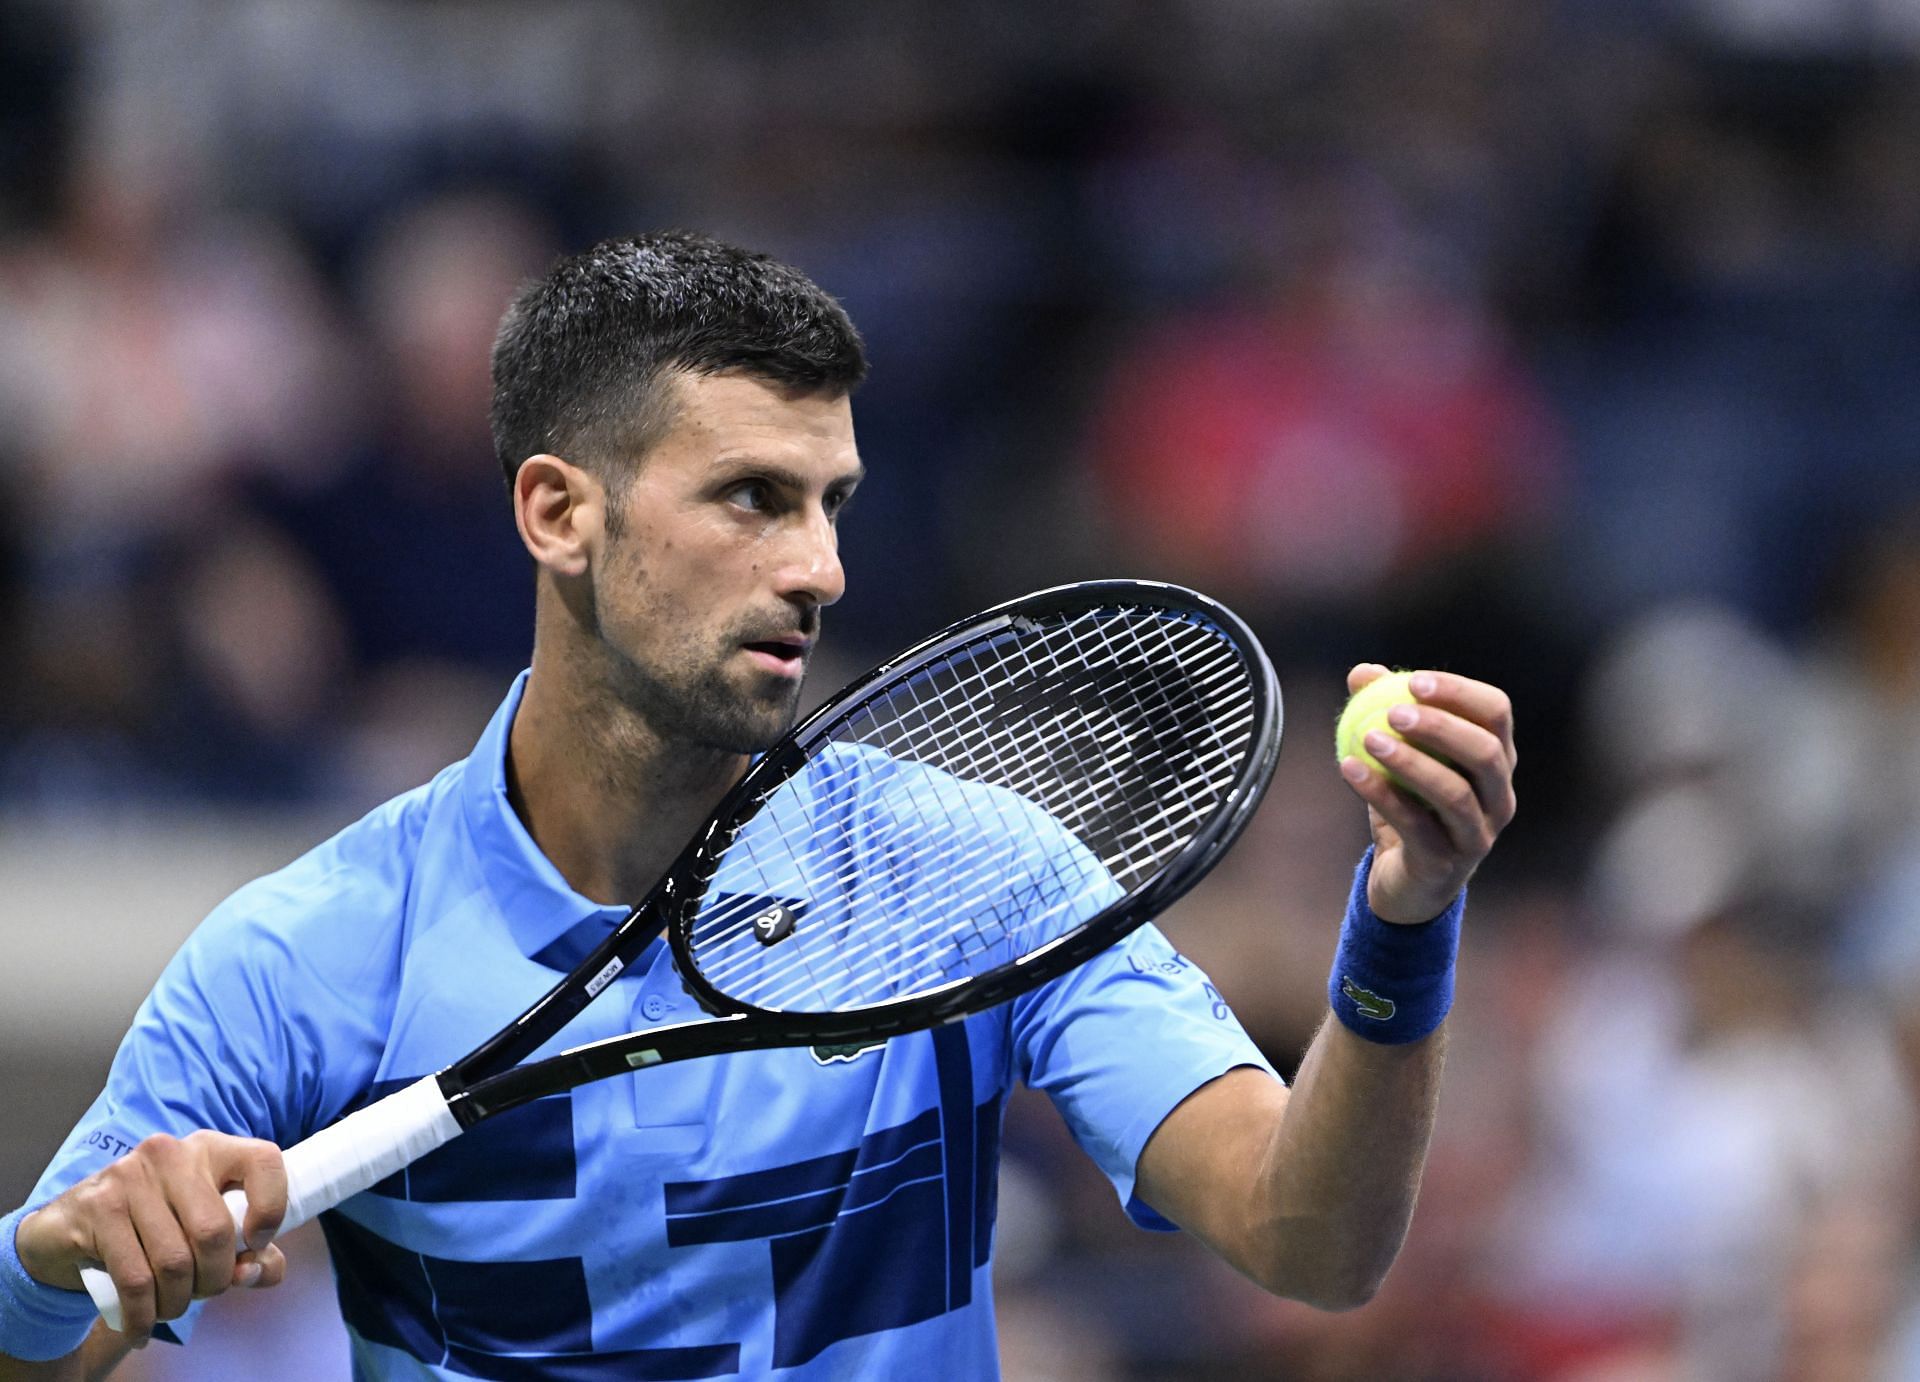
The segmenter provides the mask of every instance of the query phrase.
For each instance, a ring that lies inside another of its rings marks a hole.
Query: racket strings
[[[968,645],[854,710],[827,732],[839,751],[878,753],[902,766],[859,795],[850,818],[833,747],[770,796],[761,819],[799,808],[809,830],[745,828],[727,857],[770,891],[808,904],[791,936],[769,947],[753,933],[766,896],[722,896],[694,925],[694,959],[710,984],[743,1002],[773,1010],[836,1010],[913,996],[1017,960],[1076,928],[1130,887],[1149,879],[1201,829],[1230,792],[1255,736],[1255,700],[1247,661],[1233,642],[1200,619],[1156,610],[1107,608]]]
[[[1043,798],[1045,759],[1031,751],[1043,730],[1032,724],[997,733],[982,724],[982,700],[976,696],[962,706],[944,700],[937,708],[942,720],[923,719],[912,738],[922,742],[930,729],[946,735],[961,727],[977,736],[975,742],[993,749],[994,759],[984,764],[976,757],[961,763],[949,753],[944,766],[974,781],[993,781],[984,767],[1025,766],[1025,774],[1000,774],[999,783],[1024,797]],[[1251,698],[1236,684],[1240,713],[1226,726],[1225,706],[1215,706],[1207,723],[1221,756],[1241,752],[1252,723]],[[1104,809],[1120,786],[1117,780],[1111,784],[1091,784],[1055,816],[1069,828],[1081,833],[1090,811]],[[1157,832],[1152,817],[1143,817],[1135,826],[1145,845],[1143,864],[1157,858],[1162,851],[1154,847]],[[904,756],[912,751],[914,743],[902,743],[897,733],[874,736],[885,748]],[[1078,742],[1103,748],[1123,731],[1117,726],[1105,734],[1086,736]],[[1175,798],[1166,803],[1167,815],[1199,809],[1191,799]],[[1130,861],[1126,850],[1110,851],[1107,867],[1123,872]],[[1215,761],[1206,753],[1194,756],[1202,770],[1229,766],[1224,756]],[[1207,681],[1218,682],[1237,669],[1230,666],[1209,678],[1193,678],[1196,689]],[[1222,727],[1241,731],[1239,744],[1222,743]],[[1104,753],[1093,761],[1116,772],[1113,756]],[[925,712],[924,702],[917,688],[909,688],[917,711]],[[1152,709],[1171,712],[1172,705],[1163,693]],[[972,724],[961,726],[955,711],[963,711]],[[1017,825],[1000,812],[1001,820],[1011,831]],[[987,800],[998,809],[1005,800],[996,796]],[[945,812],[945,799],[937,796],[933,800]],[[1077,767],[1088,761],[1083,751]]]
[[[983,721],[990,702],[976,695],[958,703],[946,699],[936,708],[943,720],[920,726],[942,737],[957,730],[953,741],[963,752],[976,746],[990,751],[990,757],[952,755],[935,764],[970,780],[993,781],[1022,796],[1050,805],[1048,788],[1060,780],[1058,749],[1050,759],[1031,751],[1049,727],[1035,721],[1000,734]],[[1109,804],[1126,791],[1121,768],[1134,755],[1126,745],[1128,723],[1175,723],[1179,712],[1167,690],[1167,676],[1157,677],[1150,686],[1157,696],[1150,704],[1139,699],[1141,682],[1136,674],[1123,687],[1135,695],[1132,716],[1108,715],[1109,726],[1065,740],[1076,752],[1075,768],[1098,767],[1111,779],[1104,783],[1082,781],[1053,815],[1084,838],[1088,819],[1096,810],[1113,819]],[[1197,724],[1211,739],[1210,749],[1231,758],[1243,754],[1252,729],[1252,699],[1238,655],[1227,645],[1210,675],[1185,674],[1189,694],[1217,688],[1228,693],[1207,704]],[[1162,617],[1146,625],[1145,632],[1163,640],[1166,666],[1193,667],[1196,653],[1192,627]],[[1062,631],[1090,670],[1081,683],[1066,685],[1062,694],[1075,698],[1084,687],[1095,687],[1114,670],[1098,660],[1105,651],[1085,648],[1076,625]],[[1203,780],[1224,788],[1233,779],[1231,770],[1216,775],[1206,769],[1229,767],[1224,758],[1213,763],[1205,750],[1192,754]],[[1166,799],[1168,815],[1208,809],[1189,794]],[[1025,672],[1048,671],[1060,666],[1057,646],[1047,646],[1047,665],[1030,657]],[[884,734],[879,741],[887,751],[911,756],[915,745]],[[1104,850],[1108,867],[1125,878],[1126,850]],[[1152,837],[1153,817],[1140,814],[1132,823],[1142,837]],[[1189,647],[1173,646],[1170,635],[1175,627],[1189,632]],[[1161,851],[1148,848],[1143,864],[1155,861]],[[1148,753],[1162,752],[1156,740],[1145,747]],[[1235,743],[1226,739],[1232,731],[1238,731]]]
[[[852,972],[859,961],[879,964],[896,980],[920,974],[918,962],[943,940],[949,938],[962,961],[985,955],[1012,959],[1009,951],[1024,952],[1065,929],[1057,924],[1057,910],[1034,906],[1037,896],[1050,889],[1064,898],[1087,891],[1087,884],[1105,883],[1105,872],[1078,866],[1063,880],[1060,859],[1053,860],[1048,876],[1037,877],[1020,897],[1009,893],[1005,878],[1019,867],[1017,836],[1007,834],[999,851],[970,860],[968,868],[976,877],[976,892],[946,900],[942,913],[966,918],[975,942],[969,946],[964,931],[945,939],[936,933],[925,937],[916,945],[909,943],[915,932],[899,927],[879,930],[849,945],[843,936],[835,955],[838,968]],[[1136,851],[1158,856],[1160,843],[1185,843],[1176,821],[1143,831]],[[821,984],[820,974],[809,959],[803,959],[798,987]],[[753,957],[750,948],[731,967],[716,965],[712,977],[719,981],[734,978],[732,971]],[[765,995],[767,1002],[784,1002],[793,998],[791,982],[784,991]],[[946,797],[937,794],[932,800],[945,809]],[[1126,856],[1111,863],[1139,862]],[[945,884],[935,871],[933,884]],[[982,919],[993,922],[991,933]],[[930,880],[921,878],[923,892]],[[1023,943],[1020,930],[1030,933]]]
[[[1038,777],[1047,762],[1030,751],[1043,731],[1032,725],[996,734],[981,723],[981,702],[977,697],[961,708],[947,700],[936,707],[942,717],[941,721],[925,720],[912,728],[918,732],[911,737],[923,740],[929,730],[947,735],[963,727],[956,719],[956,710],[964,710],[971,722],[963,728],[980,735],[995,753],[994,765],[1025,764],[1029,770],[1025,776],[1002,774],[1000,783],[1023,796],[1039,796],[1044,783]],[[1079,830],[1090,810],[1111,799],[1096,783],[1095,790],[1082,792],[1056,818],[1071,829]],[[991,781],[977,760],[959,764],[950,758],[946,766],[973,780]],[[894,733],[875,737],[891,752],[911,752],[912,744],[901,744],[897,724]],[[1244,730],[1251,726],[1251,706],[1246,704],[1234,727]],[[1207,723],[1218,739],[1224,715],[1217,712]],[[1118,727],[1097,737],[1102,747],[1123,732]],[[1107,860],[1110,866],[1127,862],[1124,852]],[[1017,825],[1001,811],[1001,821],[1011,830]],[[918,690],[914,690],[915,710],[924,710]],[[1116,771],[1111,756],[1095,760]],[[1141,821],[1141,835],[1151,838],[1148,821]],[[1173,801],[1168,804],[1173,810],[1192,803]],[[933,801],[946,813],[944,798],[936,797]],[[851,843],[843,836],[842,852],[850,851]],[[1221,752],[1236,752],[1238,747],[1222,745]],[[989,798],[999,808],[1002,798]],[[1224,671],[1211,679],[1216,681],[1227,675]],[[1202,767],[1211,766],[1200,755]],[[948,814],[948,824],[957,825]]]
[[[973,944],[958,928],[949,934],[898,926],[883,929],[869,928],[850,939],[846,921],[841,922],[828,956],[854,985],[862,984],[861,963],[876,965],[894,986],[938,981],[955,975],[951,962],[930,973],[920,962],[938,948],[952,947],[953,957],[965,962],[976,956],[991,956],[1003,964],[1070,929],[1060,921],[1079,922],[1092,908],[1072,909],[1062,905],[1076,897],[1101,899],[1110,885],[1104,870],[1063,867],[1057,860],[1027,882],[1024,894],[1009,893],[1008,877],[1018,877],[1023,862],[1012,848],[975,860],[969,871],[977,881],[973,893],[941,900],[939,915],[961,918],[972,933]],[[803,991],[811,991],[813,1003],[820,1004],[830,986],[811,960],[812,946],[796,952],[803,975],[792,975],[784,988],[761,993],[755,1001],[772,1007],[790,1003]],[[737,990],[736,971],[758,957],[751,946],[741,945],[731,966],[722,966],[718,977]],[[847,903],[859,916],[863,900],[854,896]],[[958,973],[976,973],[985,966],[968,963]],[[1036,905],[1050,894],[1058,904],[1050,907]],[[887,914],[900,911],[896,899]],[[882,898],[872,905],[888,906]]]
[[[1043,796],[1047,784],[1038,771],[1050,766],[1046,759],[1029,754],[1030,743],[998,734],[982,722],[992,701],[976,695],[960,702],[945,698],[932,709],[939,718],[897,724],[879,740],[888,751],[913,754],[915,742],[931,731],[936,744],[953,750],[932,763],[972,780],[994,781],[994,768],[1028,769],[1024,777],[1017,772],[999,774],[999,783],[1025,796]],[[1096,651],[1081,647],[1077,629],[1070,627],[1064,631],[1079,656],[1091,664],[1081,683],[1061,686],[1059,696],[1074,698],[1112,673],[1112,667],[1095,661]],[[1224,662],[1210,678],[1192,677],[1188,686],[1194,691],[1234,678],[1236,691],[1244,691],[1244,671],[1235,661]],[[1162,685],[1155,685],[1160,694],[1156,703],[1147,707],[1136,700],[1133,722],[1137,725],[1147,718],[1143,711],[1167,717],[1175,710]],[[1093,761],[1114,777],[1109,790],[1120,790],[1122,757],[1104,754]],[[1049,665],[1040,665],[1035,658],[1019,671],[1028,676],[1060,666],[1058,647],[1048,647]],[[1126,738],[1126,726],[1118,716],[1111,716],[1107,734],[1085,736],[1105,740]],[[1201,723],[1217,733],[1224,718],[1224,707],[1215,706]],[[1109,801],[1099,790],[1081,790],[1075,795],[1091,802]],[[1041,738],[1048,727],[1035,722],[1026,727],[1031,738]],[[1163,619],[1148,627],[1165,636],[1172,621]],[[1174,648],[1167,650],[1174,658],[1191,658],[1191,650]],[[977,747],[992,751],[985,761],[968,751]],[[1127,688],[1137,693],[1140,685],[1136,678]]]
[[[885,933],[895,941],[890,954],[885,944],[875,944],[870,940],[865,947],[876,958],[888,964],[896,980],[900,977],[901,960],[926,950],[940,939],[937,935],[914,947],[909,947],[905,939],[913,934],[910,930],[895,928]],[[1005,899],[1007,891],[1003,881],[1008,865],[1013,863],[1018,850],[1011,847],[1004,847],[995,856],[983,857],[971,865],[973,872],[991,875],[994,888]],[[1005,905],[991,909],[1000,915],[999,929],[1011,934],[1013,928],[1004,922],[1005,913],[1010,910],[1027,921],[1027,930],[1033,930],[1036,914],[1045,919],[1045,913],[1037,913],[1026,899],[1008,899]],[[1004,940],[1005,937],[989,936],[980,924],[978,915],[971,915],[971,923],[975,932],[976,945],[972,949],[980,953],[990,950],[995,940]],[[853,962],[862,958],[859,946],[849,947],[842,945],[837,956],[842,963],[838,968],[850,968]],[[1164,835],[1171,839],[1174,835],[1168,828],[1141,832],[1150,851],[1155,837]],[[820,982],[818,972],[809,961],[801,966],[803,972],[802,985],[810,980],[815,983]],[[924,694],[918,686],[909,688],[909,693],[917,708],[925,710]],[[951,820],[951,813],[945,810],[949,799],[945,794],[937,794],[931,799]],[[960,910],[972,913],[967,905],[982,900],[983,895],[959,899]],[[955,942],[963,957],[969,949],[963,935]],[[730,977],[725,969],[715,965],[715,972],[711,977],[719,978]],[[1001,802],[991,798],[1003,823],[1007,820],[1004,811],[998,810]],[[1033,891],[1043,887],[1046,880],[1039,880],[1033,886]],[[889,741],[897,748],[897,741]],[[749,948],[747,955],[751,958],[752,952]],[[1087,871],[1081,868],[1080,873],[1084,875]],[[1074,879],[1075,884],[1085,879]],[[773,995],[777,999],[785,995]]]
[[[1044,875],[1034,876],[1020,893],[1010,893],[1005,870],[992,868],[990,860],[973,860],[967,870],[978,882],[975,892],[948,902],[943,911],[968,919],[979,944],[969,947],[963,934],[920,933],[904,927],[869,930],[852,942],[842,937],[833,957],[853,973],[857,962],[879,963],[896,984],[921,976],[921,959],[950,944],[963,962],[979,955],[995,955],[1002,963],[1030,953],[1073,928],[1060,922],[1079,923],[1094,910],[1073,908],[1064,904],[1104,896],[1111,877],[1105,870],[1067,869],[1055,861]],[[803,982],[766,995],[766,1006],[787,1005],[809,985]],[[970,964],[944,967],[936,977],[942,981],[970,976],[990,966]],[[1166,842],[1184,844],[1189,836],[1170,828],[1157,833]],[[1009,850],[1002,860],[1009,868],[1018,864],[1017,853]],[[981,924],[983,917],[999,923],[993,935]],[[1057,900],[1053,906],[1041,905],[1050,891]],[[818,983],[818,975],[807,965],[808,978]]]

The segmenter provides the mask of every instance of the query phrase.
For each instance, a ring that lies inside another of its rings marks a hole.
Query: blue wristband
[[[30,1277],[19,1258],[16,1240],[18,1226],[31,1210],[24,1207],[0,1219],[0,1353],[23,1362],[41,1362],[66,1357],[81,1346],[98,1314],[88,1294],[51,1287]]]
[[[1466,896],[1464,889],[1441,915],[1424,923],[1405,925],[1385,922],[1373,914],[1368,903],[1368,881],[1375,853],[1370,847],[1358,867],[1329,983],[1329,999],[1333,1012],[1346,1027],[1367,1040],[1383,1044],[1406,1044],[1425,1038],[1442,1024],[1451,1006],[1460,927]]]

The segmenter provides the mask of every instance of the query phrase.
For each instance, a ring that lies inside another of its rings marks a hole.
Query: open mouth
[[[775,640],[748,642],[744,648],[768,669],[789,675],[799,675],[804,669],[808,645],[804,642],[790,642]]]

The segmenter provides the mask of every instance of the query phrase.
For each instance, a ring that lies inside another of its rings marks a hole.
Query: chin
[[[709,715],[697,726],[696,737],[709,747],[740,754],[755,754],[764,752],[780,740],[797,719],[798,689],[780,694],[776,702],[770,698],[760,698],[731,707],[732,713]]]

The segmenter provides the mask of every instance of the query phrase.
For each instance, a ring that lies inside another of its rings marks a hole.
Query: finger
[[[202,1298],[217,1294],[226,1289],[233,1272],[237,1245],[231,1214],[210,1181],[196,1177],[189,1180],[175,1180],[170,1185],[170,1201],[193,1258],[193,1298]]]
[[[112,1280],[121,1302],[122,1316],[121,1335],[131,1341],[145,1340],[157,1321],[154,1274],[145,1250],[130,1218],[124,1214],[115,1214],[98,1220],[93,1233],[93,1250]]]
[[[220,1183],[223,1190],[238,1185],[246,1196],[247,1208],[242,1224],[244,1244],[257,1252],[271,1243],[283,1220],[288,1206],[288,1183],[283,1155],[279,1148],[268,1142],[251,1139],[228,1144],[230,1160]]]
[[[160,1320],[171,1320],[184,1313],[194,1297],[195,1260],[185,1233],[175,1216],[172,1205],[155,1185],[149,1193],[132,1195],[129,1203],[130,1219],[151,1272],[154,1316]]]
[[[1382,664],[1371,662],[1362,662],[1352,667],[1347,674],[1347,688],[1350,695],[1389,672],[1389,668]]]
[[[179,1140],[154,1139],[148,1149],[159,1181],[192,1258],[191,1298],[198,1299],[221,1293],[230,1281],[237,1247],[232,1217],[220,1195],[220,1179],[213,1164],[221,1147],[233,1140],[218,1134],[198,1132]]]
[[[1515,807],[1511,770],[1505,746],[1490,730],[1451,712],[1429,705],[1395,705],[1388,710],[1387,723],[1410,744],[1440,758],[1467,777],[1482,808],[1498,830],[1513,818]],[[1394,770],[1405,776],[1402,765]]]
[[[1451,858],[1454,850],[1448,833],[1425,805],[1394,785],[1387,777],[1356,757],[1348,757],[1339,765],[1343,775],[1356,793],[1400,837],[1403,855],[1408,852],[1432,860]]]
[[[1513,710],[1510,698],[1498,687],[1453,673],[1434,671],[1422,671],[1415,674],[1408,687],[1419,702],[1448,710],[1488,730],[1503,744],[1512,762],[1514,742]]]
[[[258,1252],[243,1252],[236,1261],[232,1284],[238,1287],[253,1289],[267,1289],[277,1285],[283,1280],[287,1269],[286,1257],[278,1245],[270,1245]]]
[[[1444,831],[1443,851],[1468,863],[1477,862],[1491,847],[1493,830],[1469,780],[1453,767],[1377,729],[1364,736],[1364,747],[1401,780],[1405,791],[1416,797]]]

